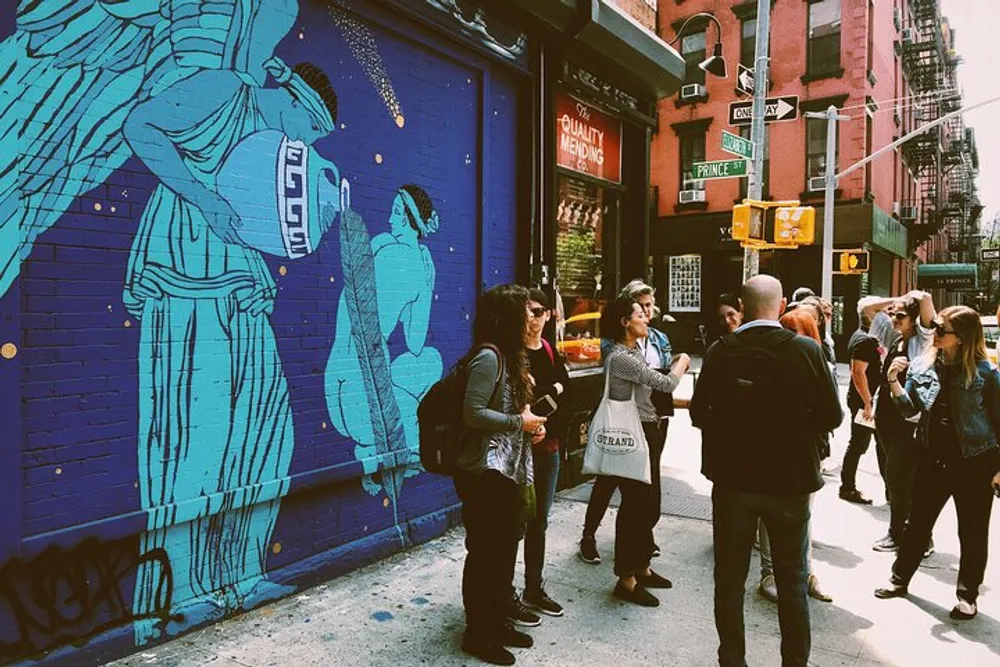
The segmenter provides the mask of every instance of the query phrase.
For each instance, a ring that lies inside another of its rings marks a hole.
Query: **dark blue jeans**
[[[537,513],[535,519],[527,523],[524,542],[525,578],[525,589],[536,590],[541,589],[543,582],[543,569],[545,560],[546,536],[549,514],[555,497],[560,465],[560,452],[547,452],[544,447],[536,447],[533,451],[534,469],[534,482],[536,497]]]
[[[841,491],[849,491],[856,490],[856,475],[860,460],[869,448],[871,440],[874,436],[876,443],[876,453],[879,471],[887,492],[888,490],[886,464],[886,453],[877,431],[853,422],[853,420],[862,409],[851,410],[851,431],[849,443],[843,461],[841,475]]]
[[[715,619],[720,642],[718,653],[720,667],[745,667],[744,597],[752,547],[759,519],[763,520],[770,538],[775,578],[779,594],[778,607],[781,641],[782,667],[806,667],[811,645],[807,574],[808,526],[810,517],[809,494],[774,496],[736,492],[714,486],[713,491],[713,526],[715,569]]]

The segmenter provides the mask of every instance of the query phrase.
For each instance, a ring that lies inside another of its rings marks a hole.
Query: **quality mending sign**
[[[556,144],[557,164],[568,169],[609,181],[621,182],[621,121],[573,98],[565,93],[556,92]]]

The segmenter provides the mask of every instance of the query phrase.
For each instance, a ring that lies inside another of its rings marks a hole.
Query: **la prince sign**
[[[621,182],[621,121],[559,91],[556,95],[556,142],[557,164],[562,167],[608,181]]]

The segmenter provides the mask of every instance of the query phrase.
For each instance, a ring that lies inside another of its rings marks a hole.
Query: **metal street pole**
[[[753,161],[748,190],[748,198],[754,200],[763,199],[763,174],[765,127],[765,115],[766,99],[769,77],[769,36],[771,0],[758,0],[757,11],[754,78],[754,93],[751,124],[751,140],[754,146]],[[744,248],[743,277],[744,283],[759,272],[759,251],[753,248]]]
[[[835,169],[837,142],[837,120],[849,120],[849,117],[838,114],[835,106],[831,105],[824,113],[807,113],[806,118],[826,118],[827,123],[825,179],[821,282],[821,295],[823,299],[832,302],[832,279],[833,269],[832,262],[833,242],[834,198],[837,181]]]
[[[1000,95],[949,113],[914,130],[836,174],[833,173],[836,145],[835,138],[836,120],[848,118],[836,115],[836,107],[830,106],[825,113],[805,113],[806,117],[819,118],[825,117],[828,121],[824,216],[824,227],[821,294],[827,300],[832,300],[833,206],[833,196],[838,180],[919,135],[969,111],[1000,101]]]

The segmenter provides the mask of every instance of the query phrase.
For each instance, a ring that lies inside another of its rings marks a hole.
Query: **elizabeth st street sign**
[[[753,158],[754,144],[749,140],[723,130],[721,146],[723,151],[749,160]]]

